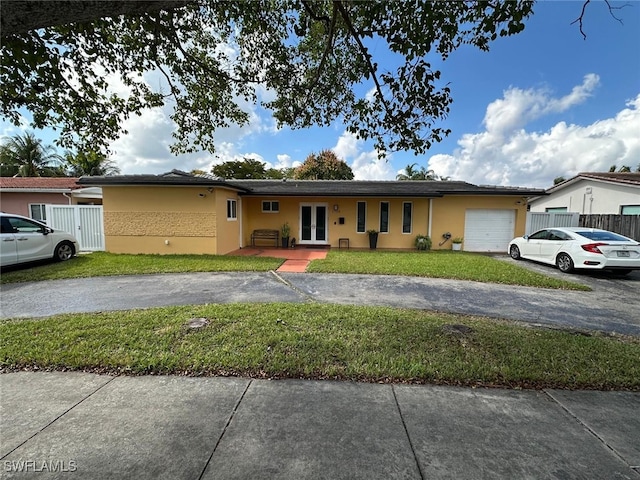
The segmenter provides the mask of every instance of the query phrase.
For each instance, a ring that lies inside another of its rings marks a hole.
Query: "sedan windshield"
[[[620,235],[616,234],[612,232],[604,231],[576,231],[577,234],[592,240],[597,241],[629,241],[629,239]]]

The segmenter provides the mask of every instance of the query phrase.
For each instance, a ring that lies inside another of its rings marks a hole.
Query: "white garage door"
[[[506,252],[509,242],[514,238],[515,220],[515,210],[475,209],[467,209],[465,217],[464,250],[468,251],[487,252]]]

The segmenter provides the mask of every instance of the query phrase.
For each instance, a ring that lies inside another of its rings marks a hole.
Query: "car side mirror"
[[[44,236],[48,235],[48,234],[53,232],[53,230],[51,228],[45,227],[42,232]]]
[[[523,238],[524,239],[528,241],[529,240],[529,236],[528,235],[524,235]]]

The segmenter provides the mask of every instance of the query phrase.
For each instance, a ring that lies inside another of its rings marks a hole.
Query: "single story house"
[[[252,232],[265,229],[278,230],[287,222],[297,245],[368,248],[368,230],[378,230],[378,248],[413,249],[416,235],[430,235],[434,249],[451,249],[451,238],[464,237],[464,250],[505,252],[508,242],[515,236],[524,234],[528,197],[544,195],[544,190],[508,187],[480,186],[458,181],[369,181],[277,180],[227,180],[206,175],[196,175],[174,170],[160,175],[128,175],[101,177],[81,177],[79,183],[86,187],[102,187],[106,250],[115,253],[170,253],[225,254],[252,244]],[[275,245],[273,240],[265,239],[260,245]]]
[[[597,214],[632,215],[640,215],[640,173],[593,173],[585,172],[549,188],[546,196],[531,198],[529,202],[531,212],[546,212],[550,213],[565,212],[575,212],[588,215]]]
[[[68,177],[0,177],[0,207],[3,212],[17,214],[47,222],[45,205],[102,205],[102,193],[100,187],[83,187],[78,184],[78,178]]]

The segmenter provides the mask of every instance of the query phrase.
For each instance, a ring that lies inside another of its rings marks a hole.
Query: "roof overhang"
[[[130,175],[95,177],[82,177],[77,181],[82,186],[119,187],[141,187],[145,186],[222,188],[234,190],[243,196],[282,197],[325,197],[342,198],[349,197],[356,198],[375,197],[398,198],[438,198],[451,195],[478,196],[507,196],[524,198],[536,195],[547,195],[543,189],[536,189],[516,187],[479,186],[459,181],[380,181],[336,180],[245,180],[225,179],[204,175],[194,175],[184,172],[175,170],[161,175]]]
[[[60,193],[58,194],[72,193],[75,189],[65,188],[12,188],[4,188],[0,189],[0,192],[5,193]]]

